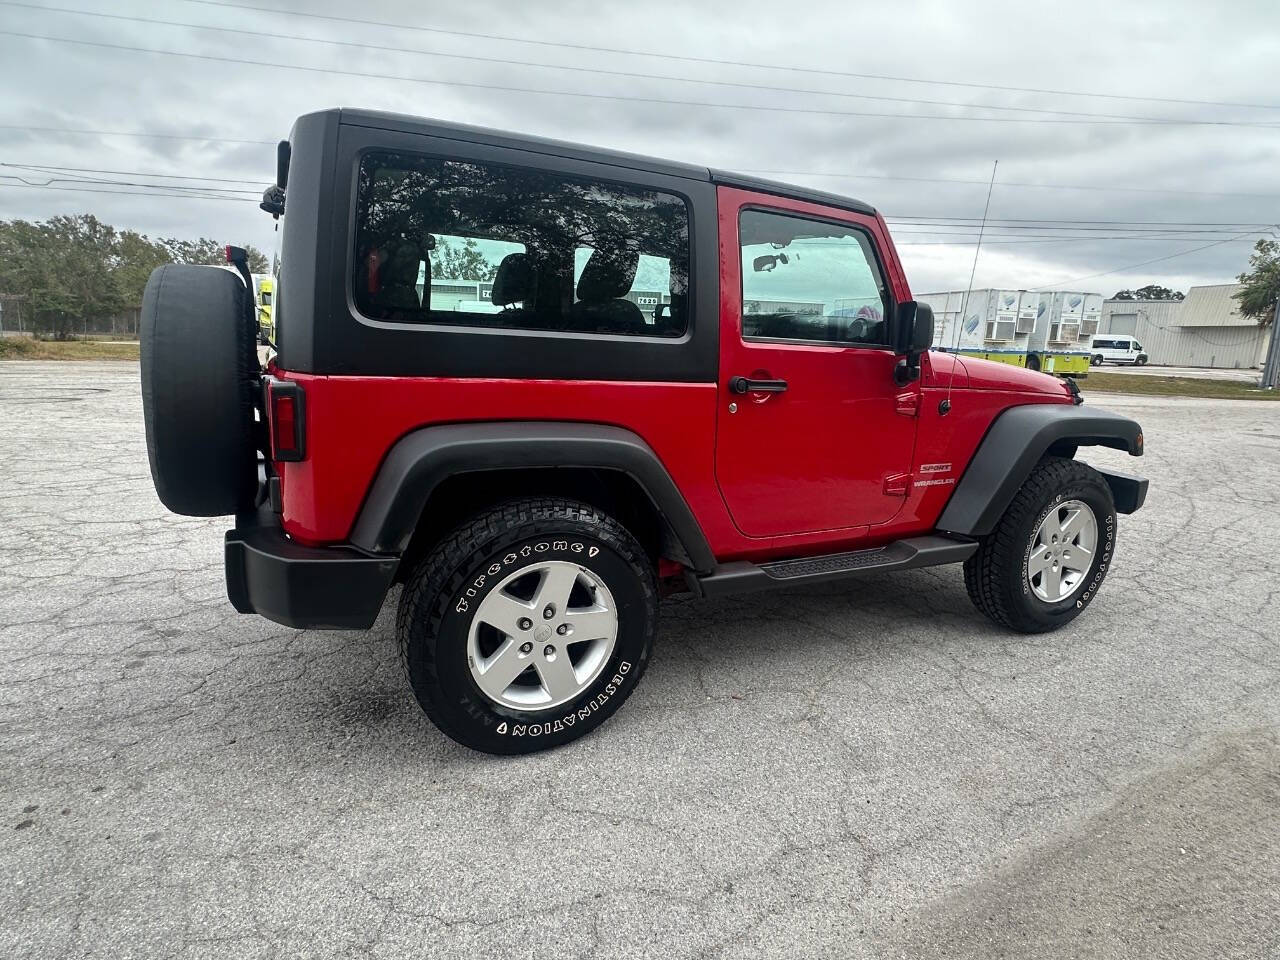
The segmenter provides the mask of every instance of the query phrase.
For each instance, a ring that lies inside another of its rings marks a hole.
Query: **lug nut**
[[[555,610],[554,605],[548,604],[545,608],[543,612],[544,619],[551,620],[555,615]]]
[[[519,648],[521,653],[526,655],[530,653],[532,649],[532,643],[528,642],[524,642]]]
[[[544,656],[551,658],[556,654],[555,648],[553,645],[548,644],[544,650]]]
[[[557,629],[557,633],[562,636],[569,634],[569,628],[567,624],[560,624]]]
[[[528,617],[523,617],[518,620],[517,625],[520,630],[529,630],[532,626],[532,622]]]

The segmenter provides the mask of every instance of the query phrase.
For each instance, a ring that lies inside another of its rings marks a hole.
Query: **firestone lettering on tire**
[[[632,666],[629,661],[622,661],[603,691],[583,706],[559,719],[536,724],[511,724],[510,735],[514,737],[535,737],[563,731],[580,720],[586,720],[599,709],[616,693],[623,683]],[[507,733],[505,722],[497,728],[497,733]]]
[[[479,575],[457,600],[453,611],[460,614],[468,612],[470,608],[468,600],[474,600],[489,578],[503,572],[505,568],[517,563],[522,558],[527,558],[534,553],[544,553],[550,550],[561,551],[567,550],[576,553],[586,552],[589,558],[594,557],[599,553],[599,547],[586,545],[576,541],[557,540],[553,541],[541,541],[532,545],[527,544],[520,549],[518,557],[516,552],[509,552],[503,558],[501,564],[494,562],[487,569],[487,573]]]

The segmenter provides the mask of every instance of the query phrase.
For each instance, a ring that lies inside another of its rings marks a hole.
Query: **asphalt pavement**
[[[1259,958],[1280,956],[1280,551],[1280,407],[1270,404],[1155,397],[1089,397],[1143,422],[1148,455],[1140,462],[1109,451],[1089,456],[1151,477],[1147,507],[1120,522],[1117,560],[1095,604],[1063,632],[1028,638],[994,628],[971,608],[956,567],[716,601],[667,600],[656,655],[642,684],[618,715],[591,737],[551,753],[501,760],[450,743],[422,717],[398,668],[390,605],[368,633],[298,632],[233,612],[224,596],[221,521],[174,517],[161,508],[148,477],[136,364],[0,364],[0,804],[9,838],[0,848],[0,958],[518,957]]]

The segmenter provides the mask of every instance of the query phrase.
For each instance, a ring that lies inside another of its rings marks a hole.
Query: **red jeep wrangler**
[[[1142,455],[1142,432],[1134,421],[1081,405],[1074,383],[1017,368],[928,350],[934,326],[929,307],[914,302],[883,218],[860,201],[699,167],[433,121],[346,109],[302,116],[279,151],[277,178],[262,207],[284,218],[273,359],[260,370],[250,286],[226,269],[166,265],[151,276],[143,308],[142,385],[151,470],[160,499],[177,514],[236,517],[224,547],[228,591],[234,608],[298,628],[369,628],[394,582],[404,583],[395,624],[409,680],[424,711],[447,736],[481,751],[516,754],[562,744],[595,728],[620,706],[642,677],[656,635],[659,591],[680,586],[706,597],[961,561],[972,602],[999,626],[1030,633],[1071,621],[1095,596],[1115,555],[1116,517],[1143,504],[1146,480],[1091,468],[1075,458],[1079,446],[1102,445]]]

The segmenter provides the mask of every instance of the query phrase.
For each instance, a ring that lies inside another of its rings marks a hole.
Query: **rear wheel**
[[[528,753],[566,743],[596,728],[615,712],[638,683],[650,656],[657,620],[657,594],[653,565],[636,539],[614,519],[587,504],[561,499],[524,499],[497,506],[458,528],[432,551],[407,580],[396,621],[403,662],[416,698],[430,719],[449,737],[473,749],[496,754]]]
[[[1111,490],[1101,475],[1084,463],[1052,456],[1038,463],[991,534],[983,538],[978,549],[964,564],[966,587],[975,606],[996,623],[1026,633],[1046,632],[1071,622],[1093,600],[1104,579],[1114,555],[1116,520]]]
[[[1092,366],[1100,366],[1103,364],[1104,360],[1103,356],[1099,354],[1096,354],[1092,356],[1090,361]]]

